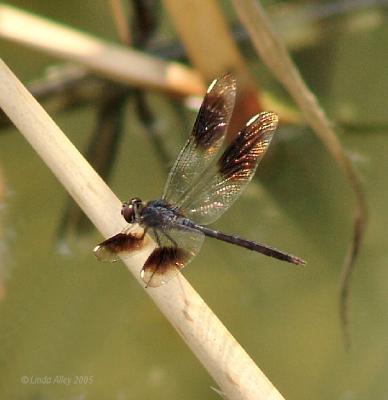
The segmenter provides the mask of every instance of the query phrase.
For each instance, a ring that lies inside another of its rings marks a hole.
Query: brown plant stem
[[[362,241],[364,235],[367,219],[367,208],[365,196],[359,176],[352,163],[345,153],[338,138],[335,133],[327,116],[314,95],[304,82],[298,70],[292,61],[283,43],[275,32],[259,1],[249,0],[233,0],[232,2],[240,20],[248,32],[257,52],[268,68],[283,85],[302,111],[306,120],[319,138],[335,161],[347,180],[355,195],[356,205],[354,220],[353,233],[348,252],[342,268],[340,284],[340,316],[346,345],[349,346],[349,337],[347,321],[347,308],[349,293],[349,282]]]

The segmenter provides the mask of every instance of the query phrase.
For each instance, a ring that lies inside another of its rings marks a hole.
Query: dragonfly
[[[199,251],[206,236],[245,248],[284,261],[297,265],[304,265],[305,261],[295,256],[266,245],[211,229],[206,226],[214,222],[231,206],[254,176],[257,167],[267,150],[278,124],[278,116],[273,112],[262,112],[253,116],[239,132],[229,145],[223,146],[224,140],[234,107],[236,95],[236,80],[232,75],[228,74],[212,82],[206,93],[189,137],[170,172],[161,198],[145,202],[136,197],[122,204],[121,214],[129,226],[119,233],[97,245],[94,249],[95,256],[102,261],[116,261],[130,256],[143,248],[147,233],[151,235],[156,246],[143,265],[140,275],[147,287],[159,287],[178,275],[178,271],[188,264]]]

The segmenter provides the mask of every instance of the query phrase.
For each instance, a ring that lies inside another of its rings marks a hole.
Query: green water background
[[[368,230],[352,282],[351,317],[352,349],[348,354],[344,350],[338,318],[337,295],[339,272],[351,233],[353,196],[335,165],[308,129],[280,131],[257,175],[262,184],[253,184],[215,227],[276,246],[308,259],[308,266],[303,270],[212,240],[207,240],[200,254],[185,272],[186,276],[232,333],[287,399],[384,400],[388,398],[388,258],[387,251],[388,201],[387,178],[388,166],[386,128],[374,133],[342,131],[341,140],[360,172],[366,191],[370,214]],[[75,398],[106,399],[220,399],[210,387],[216,385],[122,264],[108,265],[96,262],[90,251],[101,238],[96,231],[77,242],[70,240],[70,254],[63,256],[56,251],[54,237],[66,200],[65,191],[19,133],[11,128],[0,136],[0,165],[7,184],[7,194],[1,210],[5,294],[0,304],[0,399],[71,399]],[[333,117],[347,111],[359,123],[387,122],[388,56],[388,26],[384,23],[367,32],[341,35],[317,47],[293,55],[308,82]],[[126,112],[126,132],[110,185],[122,200],[136,195],[145,199],[159,197],[166,177],[130,103]],[[106,4],[102,1],[68,2],[16,1],[12,3],[109,39],[116,38]],[[58,61],[31,50],[1,42],[0,49],[3,58],[25,83],[41,75],[42,69]],[[83,148],[94,125],[93,106],[53,116],[56,122],[79,148]],[[155,95],[151,101],[159,107],[163,138],[171,154],[177,154],[187,132],[183,132],[175,116],[169,116],[162,97]],[[38,378],[64,379],[78,376],[93,379],[83,384],[37,383]],[[277,90],[276,85],[264,74],[269,89]],[[188,112],[188,127],[196,115]],[[27,377],[30,381],[23,385],[21,377]]]

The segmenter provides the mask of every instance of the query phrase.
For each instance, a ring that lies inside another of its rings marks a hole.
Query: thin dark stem
[[[167,172],[170,166],[170,158],[164,143],[159,134],[156,128],[156,119],[152,110],[147,100],[145,92],[140,90],[134,90],[133,96],[138,117],[143,124],[146,132],[152,144],[156,154],[164,170]]]
[[[93,134],[86,151],[86,158],[91,161],[95,169],[104,179],[109,180],[112,171],[113,163],[120,145],[123,132],[123,115],[128,95],[128,90],[118,85],[110,83],[106,83],[105,96],[101,99],[97,109],[96,124]],[[57,235],[58,238],[62,238],[67,230],[73,225],[78,232],[90,230],[91,224],[76,204],[69,199],[68,204],[60,222]]]

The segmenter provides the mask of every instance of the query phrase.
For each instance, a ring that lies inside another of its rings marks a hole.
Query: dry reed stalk
[[[174,62],[167,62],[152,56],[95,38],[91,35],[72,29],[20,10],[14,7],[2,4],[0,8],[0,37],[66,60],[79,63],[103,77],[122,83],[146,88],[150,88],[175,93],[181,95],[202,95],[206,89],[200,75],[193,70],[181,64]]]
[[[232,72],[234,76],[238,77],[242,74],[247,73],[247,68],[243,59],[229,31],[228,26],[219,4],[214,0],[200,0],[192,1],[170,0],[163,0],[163,4],[173,24],[191,62],[209,82],[215,78],[228,72]]]
[[[0,59],[0,106],[86,214],[106,238],[121,230],[125,225],[120,214],[121,203],[58,127],[9,69]],[[279,400],[283,398],[250,357],[233,337],[183,276],[176,278],[163,287],[146,289],[146,292],[153,300],[217,383],[227,399]],[[139,276],[141,267],[153,248],[151,241],[137,256],[124,262],[138,281],[144,285]]]
[[[179,0],[164,0],[163,3],[192,64],[209,83],[217,76],[221,76],[227,72],[233,73],[238,83],[238,91],[233,115],[228,130],[231,135],[237,133],[253,115],[263,110],[261,95],[245,61],[238,48],[229,29],[227,22],[218,1],[212,0],[183,1]]]
[[[131,46],[131,36],[128,22],[126,17],[126,13],[123,6],[121,0],[109,0],[109,4],[111,11],[113,20],[116,28],[117,34],[119,38],[121,43],[126,46]]]

